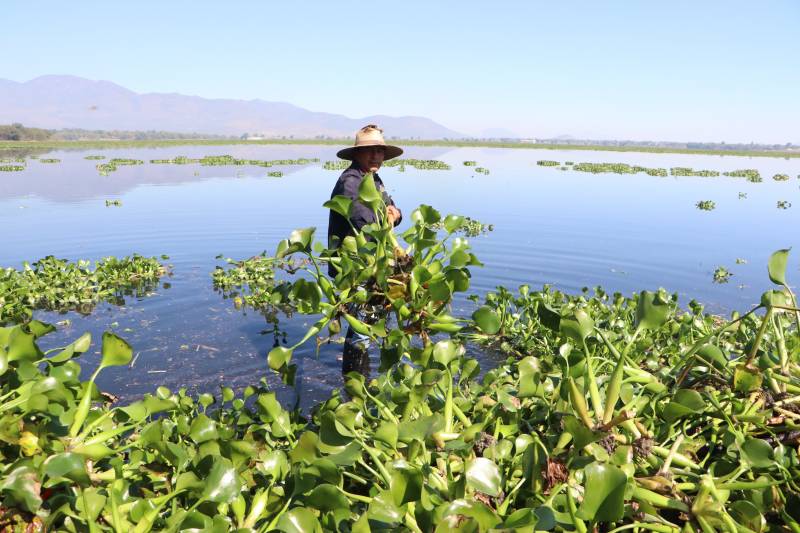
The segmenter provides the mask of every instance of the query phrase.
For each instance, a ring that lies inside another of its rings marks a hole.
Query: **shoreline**
[[[0,152],[24,149],[40,150],[81,149],[136,148],[179,146],[274,145],[328,145],[345,146],[351,143],[352,139],[273,139],[251,140],[227,139],[176,139],[172,140],[89,140],[67,141],[0,141]],[[393,140],[389,142],[410,146],[496,148],[505,148],[527,150],[547,150],[623,152],[694,155],[713,155],[737,157],[769,157],[787,159],[800,158],[800,151],[728,150],[694,149],[659,147],[576,145],[520,143],[483,141],[409,140]]]

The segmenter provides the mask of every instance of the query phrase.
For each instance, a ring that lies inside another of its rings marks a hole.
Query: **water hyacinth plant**
[[[162,276],[169,274],[169,269],[154,257],[148,258],[135,254],[124,258],[108,257],[96,262],[93,270],[90,261],[82,260],[75,262],[48,256],[30,264],[26,262],[21,270],[10,268],[0,270],[0,325],[30,320],[33,310],[39,309],[63,312],[74,310],[87,315],[101,301],[123,304],[125,296],[142,297],[153,290]]]
[[[713,274],[713,281],[716,283],[727,283],[733,275],[728,269],[723,266],[718,266],[715,270]]]
[[[698,201],[695,205],[697,209],[705,211],[710,211],[715,209],[716,205],[714,201],[708,200],[701,200],[703,201]]]

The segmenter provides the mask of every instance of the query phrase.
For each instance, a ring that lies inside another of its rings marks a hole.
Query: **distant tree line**
[[[10,125],[0,125],[0,140],[11,141],[40,141],[50,139],[53,133],[49,130],[35,128],[28,128],[19,123],[14,123]]]
[[[88,130],[84,129],[70,128],[71,129],[52,130],[53,140],[162,140],[185,139],[235,139],[239,137],[204,133],[183,133],[155,130],[138,131],[120,130]]]
[[[575,145],[588,146],[638,147],[669,148],[700,150],[719,150],[742,151],[799,150],[800,146],[791,143],[779,144],[740,143],[712,142],[686,142],[652,141],[612,140],[562,139],[564,138],[542,139],[536,138],[535,143],[540,144]]]

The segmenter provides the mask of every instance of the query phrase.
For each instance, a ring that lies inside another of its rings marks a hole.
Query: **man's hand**
[[[395,225],[395,221],[399,219],[401,215],[399,210],[395,206],[389,205],[386,211],[388,222],[393,226]]]

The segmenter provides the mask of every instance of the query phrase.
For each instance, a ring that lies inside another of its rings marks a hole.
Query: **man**
[[[402,214],[386,191],[383,183],[377,173],[384,161],[397,157],[403,153],[401,148],[386,144],[381,129],[374,125],[367,125],[357,132],[354,146],[340,150],[336,155],[342,159],[352,161],[351,165],[341,174],[330,196],[343,195],[353,200],[349,222],[341,215],[331,210],[329,217],[328,238],[329,248],[337,248],[345,237],[353,234],[351,224],[357,231],[366,225],[377,221],[376,213],[372,209],[358,201],[358,190],[365,175],[371,171],[377,189],[383,194],[387,218],[395,227],[402,221]],[[369,372],[368,337],[356,333],[352,328],[348,328],[343,351],[342,373],[346,374],[351,371],[358,371],[367,376]],[[368,319],[360,309],[351,309],[350,313],[360,319]],[[329,265],[329,275],[336,276],[336,270],[334,266]]]

